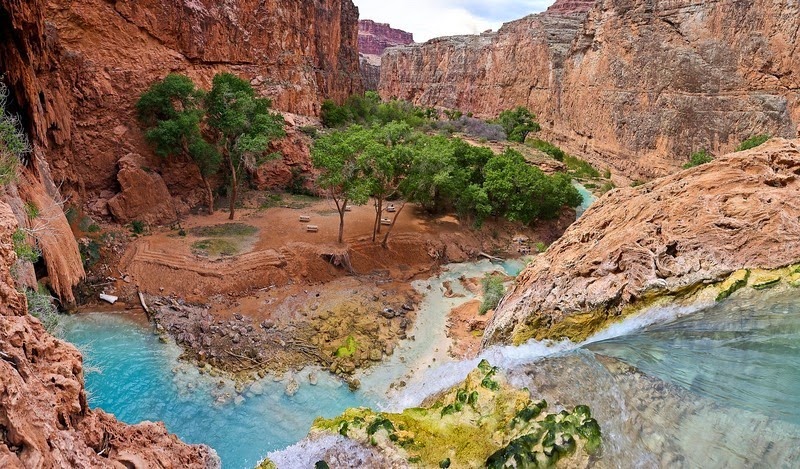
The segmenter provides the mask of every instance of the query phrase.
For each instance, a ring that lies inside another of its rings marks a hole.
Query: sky
[[[394,27],[414,34],[415,41],[423,42],[435,37],[462,34],[478,34],[488,29],[497,30],[503,23],[545,10],[555,0],[375,0],[353,0],[359,8],[361,19],[370,19],[378,22],[389,23]]]

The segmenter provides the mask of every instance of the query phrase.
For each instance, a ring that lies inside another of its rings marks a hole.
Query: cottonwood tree
[[[508,140],[517,142],[524,143],[529,133],[533,132],[537,132],[542,129],[536,121],[536,116],[526,108],[521,106],[511,110],[507,110],[502,112],[499,117],[498,122],[503,128],[507,134]]]
[[[271,141],[285,135],[283,117],[270,111],[271,103],[269,99],[257,97],[250,83],[230,73],[220,73],[214,77],[211,91],[206,95],[205,104],[209,128],[216,137],[216,146],[227,166],[230,185],[230,219],[234,220],[236,200],[241,177],[254,170],[265,158],[276,158],[277,154],[265,155]]]
[[[375,218],[373,229],[372,242],[376,241],[377,235],[381,233],[381,221],[384,204],[387,198],[397,193],[400,185],[407,173],[413,156],[413,149],[408,145],[408,141],[412,136],[412,129],[407,123],[393,122],[384,126],[375,128],[371,132],[371,142],[363,153],[359,163],[362,167],[369,180],[370,194],[374,199]]]
[[[363,153],[375,143],[371,141],[370,134],[361,126],[353,126],[345,131],[336,131],[319,138],[312,149],[312,161],[315,167],[321,171],[317,181],[317,186],[327,191],[336,206],[340,221],[338,235],[338,242],[343,243],[345,216],[349,204],[362,205],[368,201],[370,192],[370,181],[364,174],[363,165],[358,163]]]
[[[219,170],[221,162],[221,154],[204,138],[201,126],[205,115],[204,102],[205,93],[196,87],[190,78],[177,74],[170,74],[162,80],[153,84],[140,98],[136,105],[140,121],[147,129],[145,134],[146,138],[155,148],[156,154],[163,157],[182,156],[193,161],[198,168],[206,191],[206,201],[209,213],[214,213],[214,198],[209,178],[213,177]]]

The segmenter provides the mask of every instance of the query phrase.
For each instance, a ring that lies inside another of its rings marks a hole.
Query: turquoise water
[[[591,205],[596,201],[596,197],[587,189],[579,183],[573,180],[573,185],[579,192],[583,196],[583,201],[581,205],[576,208],[576,214],[579,219]]]
[[[521,347],[503,347],[487,350],[483,356],[512,374],[512,381],[555,403],[588,403],[605,427],[604,454],[597,467],[748,467],[759,464],[768,467],[796,467],[800,454],[800,364],[800,290],[777,290],[769,292],[742,292],[716,306],[681,317],[667,309],[659,324],[644,327],[641,318],[634,318],[604,334],[619,336],[582,346],[565,342],[553,346],[532,342]],[[87,365],[86,378],[91,406],[108,410],[127,423],[158,419],[188,443],[206,443],[217,450],[225,468],[250,468],[269,452],[290,446],[303,438],[317,415],[331,417],[352,406],[400,408],[415,405],[428,394],[461,380],[477,361],[447,362],[443,329],[443,312],[469,297],[450,299],[442,296],[442,281],[451,280],[456,293],[469,293],[456,282],[460,276],[479,276],[497,266],[486,262],[449,267],[440,278],[415,285],[428,293],[415,330],[418,339],[400,346],[391,360],[362,377],[362,389],[355,394],[323,372],[316,373],[319,383],[310,386],[306,371],[296,376],[301,390],[291,398],[284,393],[286,381],[263,380],[238,395],[230,384],[199,373],[195,367],[178,362],[179,349],[175,345],[161,343],[145,322],[117,314],[89,314],[65,319],[66,337],[83,350]],[[401,378],[410,381],[403,394],[386,396],[387,385]],[[614,364],[620,362],[635,367],[636,374]],[[510,263],[504,267],[513,273],[521,265]]]
[[[252,468],[269,451],[293,444],[305,436],[317,414],[333,418],[349,407],[376,404],[360,393],[351,393],[347,388],[323,373],[317,373],[319,382],[315,387],[308,384],[307,373],[296,378],[301,384],[299,392],[292,397],[285,395],[285,383],[267,379],[250,388],[237,403],[231,382],[219,387],[220,380],[199,374],[196,368],[177,362],[179,351],[176,346],[161,343],[148,327],[123,315],[96,313],[64,318],[66,338],[83,350],[87,369],[85,377],[91,407],[104,409],[126,423],[134,424],[145,420],[164,421],[168,430],[190,443],[204,443],[214,448],[222,459],[224,468]]]
[[[710,308],[667,323],[653,326],[637,334],[615,338],[588,346],[590,351],[619,359],[634,366],[645,373],[681,387],[695,394],[725,406],[749,411],[800,426],[800,290],[788,290],[765,293],[752,293],[734,298]]]
[[[318,382],[315,386],[309,385],[308,370],[293,376],[300,385],[300,391],[291,398],[284,393],[288,378],[277,383],[268,377],[248,389],[239,397],[231,383],[200,374],[195,366],[179,362],[180,349],[174,344],[160,342],[143,316],[135,318],[122,314],[95,313],[64,317],[64,337],[82,350],[86,366],[85,377],[90,406],[108,411],[124,422],[134,424],[145,420],[164,421],[167,429],[187,442],[208,444],[217,451],[226,469],[251,468],[269,452],[294,444],[305,436],[317,416],[334,417],[346,409],[359,406],[378,407],[385,405],[390,383],[409,378],[411,370],[421,374],[433,364],[447,360],[447,340],[444,336],[446,313],[453,307],[474,297],[458,280],[461,276],[481,278],[487,272],[504,268],[487,261],[446,266],[439,278],[415,282],[415,287],[425,295],[415,322],[408,334],[416,339],[401,344],[389,360],[360,377],[363,386],[356,394],[326,372],[315,372]],[[451,281],[453,290],[464,296],[457,298],[444,298],[444,281]],[[522,267],[523,263],[510,261],[504,266],[517,273]]]

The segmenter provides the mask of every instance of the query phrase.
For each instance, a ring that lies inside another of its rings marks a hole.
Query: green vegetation
[[[755,148],[767,142],[771,137],[770,135],[762,135],[764,134],[751,137],[743,141],[735,150],[737,152],[745,151],[750,149]]]
[[[59,336],[61,332],[59,314],[54,299],[43,285],[39,285],[38,290],[26,289],[25,293],[27,300],[29,314],[39,319],[47,331],[54,335]]]
[[[366,408],[350,409],[335,419],[316,419],[313,429],[343,436],[365,444],[373,445],[390,458],[405,457],[409,463],[425,467],[550,467],[560,463],[567,467],[582,467],[587,465],[590,455],[598,451],[602,441],[600,427],[587,406],[579,405],[571,412],[547,413],[548,404],[545,400],[532,401],[528,391],[512,389],[497,369],[484,360],[463,382],[442,394],[434,404],[424,407],[407,409],[401,413],[375,412]]]
[[[538,253],[543,253],[547,250],[548,246],[548,245],[543,242],[538,242],[535,244],[535,248]]]
[[[146,229],[146,225],[143,221],[137,220],[133,220],[130,225],[131,229],[131,232],[136,235],[141,235],[145,233]]]
[[[692,154],[690,157],[690,161],[683,165],[683,169],[688,169],[708,163],[714,160],[714,157],[706,150],[704,149],[699,151]]]
[[[533,132],[537,132],[542,129],[536,121],[536,116],[527,109],[521,106],[511,110],[503,111],[500,115],[497,122],[502,126],[509,140],[515,142],[524,143],[529,133]]]
[[[15,253],[18,259],[28,262],[35,263],[39,259],[41,252],[35,247],[28,242],[28,235],[26,231],[18,228],[12,236],[12,241]]]
[[[407,102],[396,100],[391,100],[387,102],[382,102],[380,97],[377,93],[370,91],[361,96],[357,95],[352,96],[342,105],[338,105],[334,102],[329,100],[325,101],[322,106],[321,118],[324,125],[329,128],[342,128],[352,124],[357,124],[362,126],[383,125],[392,122],[402,122],[413,128],[419,127],[438,115],[435,110],[419,108]]]
[[[553,144],[543,140],[539,139],[534,139],[527,144],[535,149],[547,154],[557,161],[563,161],[567,155],[561,148]]]
[[[353,336],[348,336],[344,344],[337,349],[334,355],[339,358],[348,358],[353,356],[357,352],[358,348],[358,343]]]
[[[601,176],[599,171],[593,167],[587,162],[575,157],[565,154],[563,161],[567,166],[569,174],[576,179],[587,178],[585,179],[598,178]]]
[[[9,114],[7,107],[10,94],[0,75],[0,187],[4,186],[16,180],[18,168],[22,159],[32,150],[28,139],[22,128],[21,122],[17,116]]]
[[[489,216],[503,217],[529,224],[538,219],[556,218],[563,206],[579,206],[583,199],[565,174],[549,176],[527,163],[521,154],[511,149],[498,156],[487,148],[473,146],[460,139],[426,135],[401,122],[394,122],[386,125],[367,127],[356,125],[329,133],[319,138],[312,150],[312,160],[321,173],[317,183],[328,192],[335,203],[340,216],[339,242],[343,239],[345,208],[348,204],[364,204],[372,196],[376,202],[376,216],[373,240],[379,231],[383,204],[390,196],[401,196],[405,201],[418,203],[431,214],[454,211],[462,218],[479,225]],[[385,247],[394,224],[393,219],[383,241]],[[395,214],[395,220],[404,207],[403,202]]]
[[[210,226],[195,227],[189,230],[190,234],[197,237],[244,237],[251,236],[257,233],[258,229],[253,226],[241,223],[227,223]]]
[[[213,194],[209,179],[220,171],[224,166],[229,184],[230,219],[234,219],[239,184],[262,160],[278,156],[274,154],[266,154],[271,141],[285,135],[283,128],[284,122],[281,116],[270,111],[271,100],[257,97],[250,83],[229,73],[220,73],[214,77],[211,91],[207,93],[197,88],[189,77],[172,73],[163,80],[155,83],[143,94],[137,104],[139,118],[146,130],[146,139],[155,146],[156,153],[164,157],[177,156],[191,159],[198,167],[206,189],[209,213],[214,213]]]
[[[192,244],[192,251],[196,254],[218,257],[221,256],[233,256],[239,253],[239,247],[233,242],[231,240],[218,238],[200,240]]]
[[[505,289],[503,279],[495,275],[487,274],[482,281],[483,291],[483,301],[480,307],[479,312],[480,315],[484,315],[490,310],[495,309],[505,294]]]

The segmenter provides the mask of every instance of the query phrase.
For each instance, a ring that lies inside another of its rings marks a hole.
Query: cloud
[[[421,42],[440,36],[467,34],[477,34],[488,29],[496,30],[505,22],[523,17],[529,14],[542,11],[552,4],[553,0],[494,0],[490,1],[470,0],[414,0],[398,1],[376,0],[353,0],[360,10],[361,18],[392,24],[392,26],[413,33],[416,41]]]

